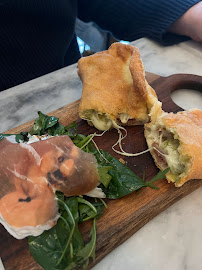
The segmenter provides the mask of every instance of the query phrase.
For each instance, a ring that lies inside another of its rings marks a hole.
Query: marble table
[[[187,269],[194,270],[202,270],[202,257],[201,253],[202,247],[202,187],[176,203],[160,214],[141,229],[128,240],[112,252],[93,268],[93,270],[120,270],[124,269],[131,270],[183,270]],[[76,64],[65,68],[18,86],[4,91],[0,93],[0,118],[1,126],[0,131],[3,132],[37,117],[37,111],[40,110],[44,113],[52,111],[80,98],[82,90],[81,83],[77,75]],[[162,76],[167,76],[176,73],[188,73],[202,75],[201,63],[202,55],[202,44],[190,41],[168,47],[164,47],[150,40],[144,38],[132,43],[139,48],[146,71],[156,73]],[[173,100],[179,105],[185,109],[195,108],[196,107],[202,109],[202,93],[197,92],[184,89],[177,92],[172,95]]]

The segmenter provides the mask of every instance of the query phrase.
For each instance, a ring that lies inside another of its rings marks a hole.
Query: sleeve
[[[120,40],[132,41],[143,37],[147,37],[161,42],[167,45],[188,39],[186,36],[180,36],[166,32],[166,29],[189,9],[189,8],[201,1],[193,0],[144,0],[146,1],[138,0],[78,0],[78,16],[82,21],[87,22],[92,21],[98,25],[103,30],[111,32],[114,37]]]

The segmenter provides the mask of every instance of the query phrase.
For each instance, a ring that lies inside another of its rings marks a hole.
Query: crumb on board
[[[124,159],[120,158],[119,157],[119,161],[123,164],[125,164],[125,163]]]

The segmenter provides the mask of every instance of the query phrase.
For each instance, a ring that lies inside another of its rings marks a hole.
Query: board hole
[[[187,110],[195,108],[202,109],[202,92],[196,91],[198,90],[186,89],[178,89],[171,93],[171,98],[175,103],[176,104],[185,110]]]

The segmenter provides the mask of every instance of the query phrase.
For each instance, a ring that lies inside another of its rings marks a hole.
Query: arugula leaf
[[[29,248],[32,255],[37,262],[46,270],[55,270],[57,269],[64,270],[69,263],[71,262],[72,258],[79,249],[83,248],[84,244],[80,233],[78,229],[78,222],[79,218],[78,211],[78,202],[76,198],[73,197],[68,199],[68,201],[63,201],[64,204],[66,204],[70,211],[73,218],[74,222],[72,222],[72,217],[64,210],[64,205],[60,206],[61,216],[62,218],[58,220],[57,224],[50,230],[44,232],[40,235],[36,237],[29,237]],[[72,243],[74,243],[74,251],[72,255],[71,248]],[[67,247],[67,243],[71,241],[71,245]],[[73,232],[72,238],[70,238],[72,230]],[[61,257],[64,253],[62,260],[60,261]]]
[[[36,237],[29,237],[29,248],[32,255],[37,262],[46,270],[52,270],[77,269],[81,267],[87,266],[91,257],[94,258],[95,254],[96,234],[96,220],[99,216],[97,211],[94,205],[80,197],[73,197],[67,198],[61,193],[57,193],[57,194],[61,216],[59,220],[55,226],[51,229]],[[96,217],[93,217],[94,220],[92,229],[91,230],[91,240],[86,244],[84,244],[81,234],[79,231],[78,224],[80,220],[80,204],[84,205],[83,204],[95,212],[96,212]]]
[[[93,226],[90,232],[91,237],[92,235],[90,242],[87,244],[81,249],[80,249],[76,255],[75,261],[68,265],[68,267],[64,269],[66,270],[77,269],[84,269],[88,266],[90,257],[91,259],[92,257],[94,261],[95,260],[95,256],[96,240],[96,219],[94,218],[93,222]]]
[[[148,185],[158,180],[163,179],[165,178],[165,174],[169,171],[170,168],[167,168],[163,171],[159,171],[157,175],[152,178],[149,182],[147,182]]]
[[[30,131],[30,134],[33,135],[41,135],[48,134],[53,136],[58,135],[67,135],[71,138],[74,138],[75,134],[77,134],[77,127],[75,122],[74,122],[70,125],[66,127],[65,127],[59,123],[59,118],[51,116],[46,115],[39,111],[38,113],[39,117],[35,120],[34,124]]]
[[[112,169],[112,166],[98,166],[98,171],[101,183],[103,184],[105,188],[107,188],[112,178],[113,177],[109,174],[109,170]]]
[[[159,171],[157,175],[153,177],[150,181],[144,183],[147,185],[147,186],[155,189],[159,189],[159,188],[152,184],[154,182],[158,180],[164,179],[166,174],[169,170],[170,169],[169,167],[167,168],[163,171]]]
[[[79,211],[80,217],[79,222],[83,222],[93,218],[99,218],[103,213],[103,206],[107,207],[106,206],[104,202],[104,201],[99,202],[95,201],[96,202],[91,202],[91,205],[96,209],[96,213],[93,208],[88,206],[90,205],[84,204],[79,204]]]
[[[110,165],[111,169],[108,172],[111,177],[111,180],[108,185],[107,188],[102,184],[100,185],[107,198],[111,199],[115,199],[120,198],[131,193],[132,192],[141,188],[145,186],[145,182],[140,178],[133,172],[119,161],[108,153],[102,150],[103,151],[100,151],[102,155],[101,156],[98,152],[94,153],[97,159],[99,165],[103,166]]]
[[[38,113],[39,117],[35,120],[34,124],[30,131],[30,134],[33,135],[33,134],[38,135],[42,135],[47,132],[46,131],[47,129],[54,126],[58,123],[59,119],[59,118],[51,116],[44,115],[44,114],[39,111]]]
[[[63,270],[69,263],[69,261],[66,256],[64,258],[61,264],[57,266],[57,262],[58,262],[63,252],[67,242],[69,238],[70,229],[66,225],[62,219],[60,219],[54,227],[50,230],[44,232],[40,236],[34,237],[29,237],[28,239],[30,252],[34,259],[46,270],[54,270],[58,269]]]

